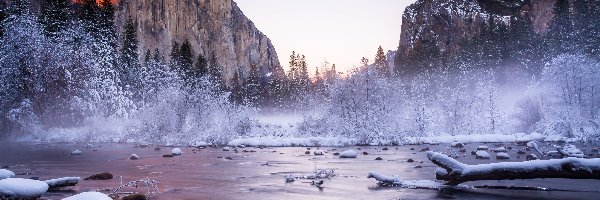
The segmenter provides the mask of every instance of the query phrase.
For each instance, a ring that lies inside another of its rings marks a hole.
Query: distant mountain
[[[411,74],[431,70],[437,67],[457,65],[466,61],[478,61],[492,57],[497,60],[496,65],[520,68],[531,67],[521,65],[522,60],[516,61],[517,57],[539,57],[534,65],[538,65],[553,54],[560,53],[557,49],[558,43],[570,43],[573,47],[571,52],[580,51],[590,53],[597,51],[598,41],[599,26],[597,20],[599,16],[600,2],[591,0],[419,0],[404,10],[399,46],[395,58],[396,71],[401,74]],[[559,4],[567,11],[559,17],[556,13]],[[562,24],[555,19],[564,19],[569,22]],[[469,57],[476,54],[487,54],[473,57]],[[569,32],[564,34],[557,32]],[[568,31],[558,31],[562,29]]]

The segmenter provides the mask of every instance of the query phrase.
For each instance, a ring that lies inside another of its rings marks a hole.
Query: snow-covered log
[[[600,159],[565,158],[563,159],[541,160],[536,160],[521,162],[506,162],[486,164],[472,165],[463,164],[452,158],[440,153],[430,151],[427,154],[428,159],[440,167],[436,172],[436,179],[447,181],[447,185],[456,185],[467,181],[486,180],[526,179],[545,178],[591,179],[600,179]]]
[[[75,186],[81,179],[80,177],[63,177],[65,178],[60,178],[48,180],[44,181],[48,184],[49,188],[59,188],[71,186]]]

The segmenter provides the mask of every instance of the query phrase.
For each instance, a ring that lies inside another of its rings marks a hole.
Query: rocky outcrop
[[[423,49],[434,47],[436,53],[444,55],[453,55],[459,52],[463,43],[470,40],[479,34],[484,29],[486,24],[493,23],[498,24],[502,23],[509,26],[511,17],[516,16],[526,17],[531,19],[535,32],[542,34],[546,32],[550,23],[554,16],[553,11],[555,0],[440,0],[420,0],[406,8],[403,15],[400,42],[399,47],[396,54],[395,63],[398,66],[402,65],[404,60],[411,59],[425,52],[431,52],[431,50],[427,51],[423,51]]]
[[[262,75],[270,73],[277,75],[282,75],[283,71],[278,60],[277,54],[269,38],[257,29],[253,23],[245,16],[236,3],[231,0],[121,0],[117,6],[116,19],[117,29],[119,33],[129,16],[137,23],[140,56],[148,49],[158,48],[167,58],[173,42],[181,43],[187,38],[190,42],[196,56],[202,54],[209,58],[213,52],[222,68],[224,79],[229,80],[238,69],[242,77],[247,76],[252,65],[256,65]]]

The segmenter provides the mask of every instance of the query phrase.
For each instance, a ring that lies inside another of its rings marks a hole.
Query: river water
[[[165,154],[170,154],[172,147],[162,147],[158,150],[153,146],[143,148],[130,144],[93,144],[93,148],[86,148],[87,144],[51,144],[2,142],[0,146],[0,167],[4,167],[16,173],[17,177],[46,179],[73,176],[79,176],[83,178],[101,172],[109,172],[115,175],[113,180],[92,181],[82,180],[78,185],[66,190],[48,192],[41,199],[59,199],[79,192],[90,191],[98,191],[110,193],[123,182],[146,178],[159,181],[158,191],[151,194],[150,199],[336,199],[597,199],[600,195],[600,180],[580,180],[546,179],[498,181],[478,181],[464,183],[471,186],[485,185],[502,186],[526,186],[545,187],[570,191],[542,191],[491,189],[415,189],[377,186],[375,179],[367,179],[368,172],[374,170],[387,175],[398,175],[404,180],[435,180],[435,167],[420,150],[428,146],[433,151],[448,152],[451,148],[446,145],[421,145],[389,146],[387,151],[381,147],[321,147],[320,150],[327,150],[324,156],[305,154],[307,147],[265,148],[261,149],[250,147],[238,149],[238,153],[215,148],[198,149],[193,147],[180,147],[183,151],[183,155],[170,158],[161,157]],[[288,184],[284,180],[284,175],[305,176],[312,175],[315,168],[333,168],[337,176],[325,179],[321,189],[309,184],[310,179],[299,179]],[[466,146],[467,153],[459,153],[459,161],[469,164],[499,162],[494,157],[495,153],[489,153],[493,157],[488,160],[476,160],[468,153],[481,144],[470,144]],[[510,146],[511,161],[524,161],[524,158],[517,158],[517,150],[524,147],[511,144],[484,144],[493,149],[495,145]],[[360,153],[357,159],[341,159],[332,154],[348,149],[353,149]],[[119,192],[147,192],[146,187],[125,187]],[[588,153],[591,147],[579,143],[578,147]],[[75,149],[82,150],[82,155],[75,156],[70,154]],[[140,160],[128,160],[133,152],[139,156]],[[541,148],[547,150],[552,148],[546,144],[540,144]],[[411,158],[416,162],[406,162]],[[384,160],[375,160],[378,156]]]

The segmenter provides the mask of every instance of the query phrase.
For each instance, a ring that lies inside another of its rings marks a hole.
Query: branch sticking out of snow
[[[368,178],[373,178],[377,180],[379,185],[386,186],[399,186],[404,188],[419,189],[440,189],[452,187],[453,188],[473,188],[470,186],[464,185],[452,186],[444,185],[438,182],[429,180],[418,180],[402,181],[399,176],[387,176],[374,171],[371,171],[367,177]]]
[[[585,157],[585,154],[574,145],[567,145],[563,147],[556,147],[559,153],[565,157],[574,157],[581,158]]]
[[[384,175],[374,171],[370,171],[367,177],[368,178],[373,178],[377,180],[379,184],[386,186],[395,186],[402,185],[402,182],[399,176],[392,176],[394,177]]]
[[[441,153],[429,151],[427,156],[432,162],[442,168],[436,171],[436,179],[447,181],[447,185],[456,185],[467,181],[484,180],[528,179],[541,178],[558,178],[581,179],[600,179],[600,159],[569,158],[548,160],[537,160],[521,162],[508,162],[473,165],[467,165],[460,162]]]

